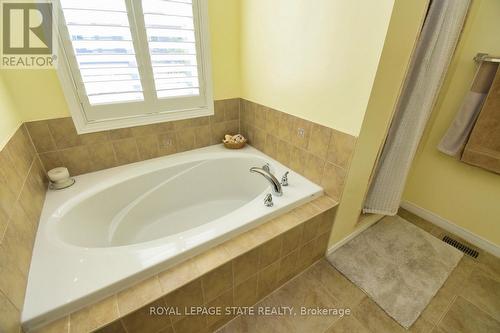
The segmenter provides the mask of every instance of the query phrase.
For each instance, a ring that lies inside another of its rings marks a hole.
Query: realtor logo
[[[24,2],[7,0],[1,0],[2,34],[2,50],[1,68],[53,68],[56,57],[54,50],[54,12],[53,3],[49,1]]]

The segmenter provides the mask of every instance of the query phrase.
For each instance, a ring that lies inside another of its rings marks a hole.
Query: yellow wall
[[[240,47],[239,43],[240,27],[240,0],[209,0],[209,13],[210,35],[212,50],[212,69],[214,93],[214,99],[222,99],[240,97]],[[16,104],[21,113],[20,117],[25,121],[46,119],[69,116],[69,111],[65,100],[55,70],[4,70],[2,74]]]
[[[396,0],[390,21],[386,39],[383,49],[360,134],[345,186],[343,196],[335,220],[329,244],[332,246],[341,241],[358,228],[363,227],[363,224],[358,222],[372,169],[375,163],[379,149],[382,145],[393,113],[409,63],[414,45],[418,37],[427,7],[427,1],[417,0]]]
[[[436,214],[500,246],[500,176],[459,162],[437,151],[436,146],[450,124],[470,85],[476,66],[472,59],[478,51],[500,56],[500,0],[474,0],[461,39],[436,107],[428,124],[410,174],[404,195],[404,199]]]
[[[21,118],[11,98],[10,93],[4,81],[3,75],[0,70],[0,149],[1,151],[10,138],[15,132],[21,123]]]
[[[359,132],[375,75],[393,6],[394,0],[367,1],[363,0],[242,0],[241,11],[242,97],[250,100],[357,136]]]

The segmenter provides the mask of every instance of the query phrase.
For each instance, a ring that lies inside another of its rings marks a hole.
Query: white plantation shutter
[[[59,31],[64,53],[63,63],[59,72],[71,109],[80,109],[72,113],[79,132],[89,132],[106,129],[213,114],[211,93],[206,11],[206,3],[200,0],[60,0],[61,5]]]

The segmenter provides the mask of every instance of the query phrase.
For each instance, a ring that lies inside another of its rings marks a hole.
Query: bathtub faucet
[[[280,183],[276,178],[270,171],[266,170],[266,168],[252,167],[251,169],[250,167],[250,172],[255,173],[257,173],[261,175],[270,183],[272,190],[273,194],[277,196],[282,196],[283,192],[282,191],[282,187]]]

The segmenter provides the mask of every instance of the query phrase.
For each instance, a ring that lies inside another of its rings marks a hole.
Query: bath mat
[[[328,256],[329,262],[350,280],[369,295],[382,309],[402,326],[408,328],[413,324],[449,276],[462,257],[463,253],[436,238],[403,219],[397,216],[388,216],[369,228]]]

